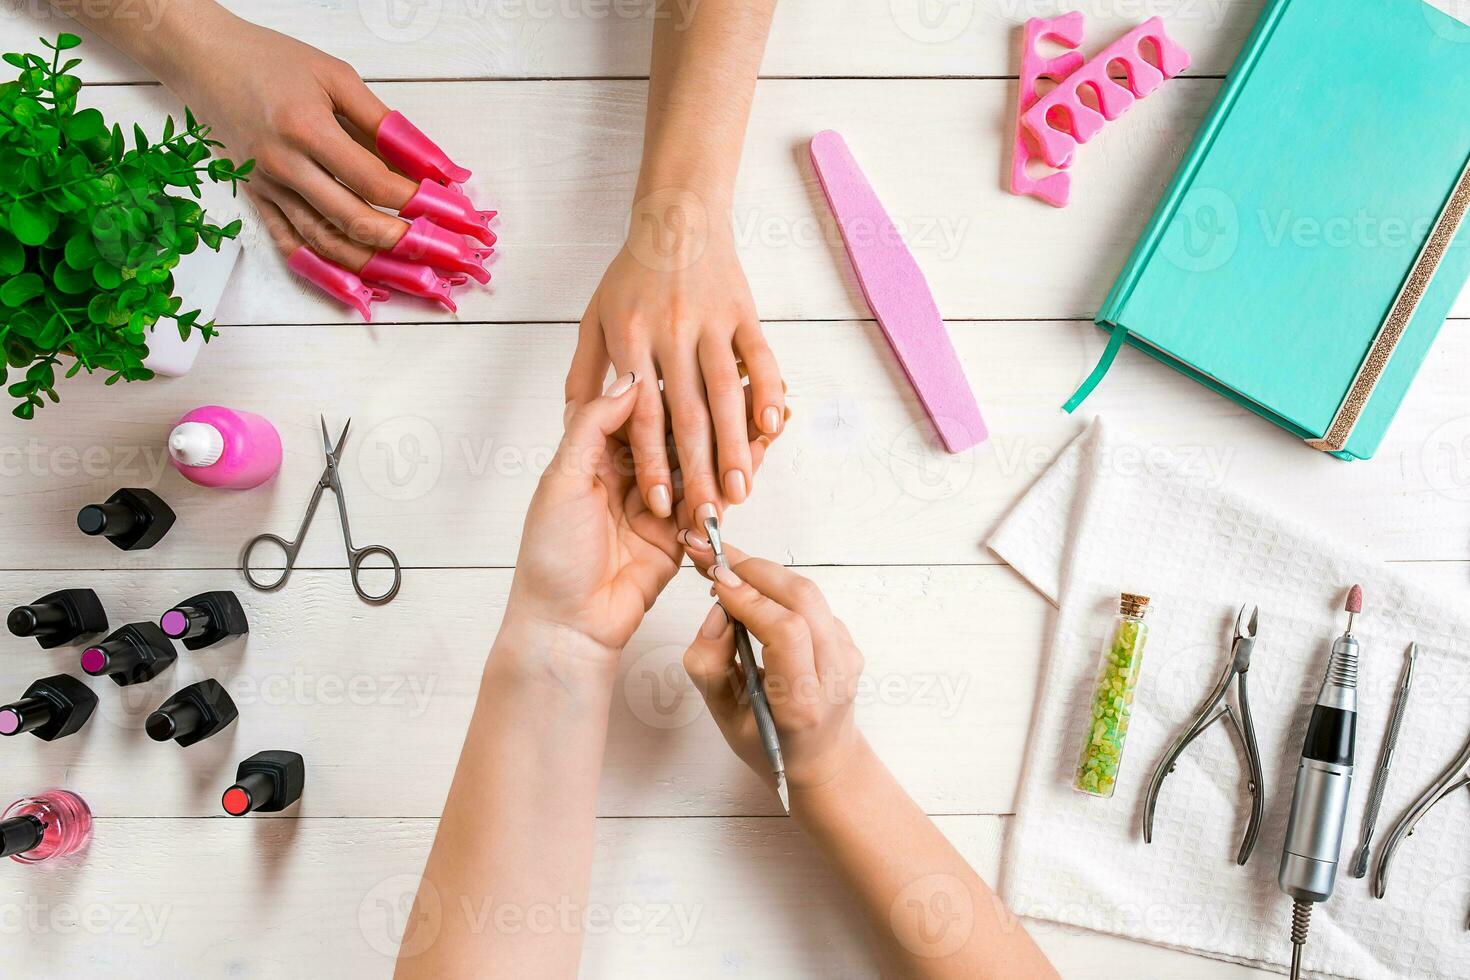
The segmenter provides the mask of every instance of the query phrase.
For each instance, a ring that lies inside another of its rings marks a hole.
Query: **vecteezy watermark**
[[[172,904],[76,902],[47,902],[28,896],[24,901],[0,903],[0,935],[33,937],[48,934],[68,936],[81,934],[102,937],[136,937],[141,948],[153,948],[162,940],[173,911]]]
[[[912,423],[901,430],[890,445],[887,457],[890,471],[899,487],[908,495],[924,502],[936,502],[952,498],[962,493],[972,480],[976,466],[976,453],[950,454],[943,449],[930,421],[924,419]]]
[[[66,30],[74,29],[74,21],[81,15],[90,20],[105,19],[140,22],[143,30],[151,31],[157,28],[172,0],[58,0],[54,4],[45,0],[3,0],[0,4],[0,21],[25,19],[31,25],[54,19],[68,24]]]
[[[371,948],[382,956],[412,958],[432,948],[449,916],[458,917],[472,935],[613,935],[664,939],[677,948],[689,945],[696,937],[705,908],[701,904],[688,905],[674,902],[612,903],[577,901],[565,896],[541,901],[512,902],[485,895],[468,895],[446,898],[432,883],[413,875],[398,875],[381,880],[370,889],[359,904],[359,930]]]
[[[372,34],[384,41],[396,44],[410,44],[424,40],[439,26],[443,15],[444,5],[443,0],[357,0],[358,12],[363,23]]]
[[[1054,0],[997,0],[996,6],[1003,19],[1018,24],[1034,17],[1054,17],[1063,10],[1077,10],[1083,13],[1089,22],[1113,20],[1130,25],[1142,22],[1156,16],[1164,18],[1172,24],[1187,22],[1203,23],[1213,27],[1220,26],[1234,5],[1232,0],[1074,0],[1061,4]]]
[[[652,192],[637,201],[632,209],[627,235],[627,250],[636,260],[652,271],[671,272],[689,268],[699,261],[709,244],[711,232],[710,215],[702,198],[694,192],[679,188],[667,188]]]
[[[1224,266],[1233,256],[1239,245],[1240,231],[1239,215],[1234,199],[1222,189],[1208,187],[1191,187],[1174,213],[1159,245],[1159,252],[1167,260],[1186,272],[1209,272]]]
[[[1196,937],[1191,946],[1202,946],[1216,944],[1235,928],[1248,925],[1229,905],[1182,902],[1124,903],[1079,901],[1017,903],[1014,912],[1033,921],[1027,926],[1033,934],[1074,931],[1078,929],[1126,935],[1185,936]]]
[[[900,31],[915,41],[928,44],[939,44],[955,40],[965,32],[975,17],[977,5],[976,0],[889,0],[890,16]]]
[[[29,438],[20,443],[0,446],[0,478],[18,478],[22,476],[103,479],[112,478],[129,480],[129,485],[154,486],[161,480],[168,466],[169,457],[166,448],[154,445],[97,445],[82,447],[71,445],[54,445],[38,438]]]
[[[1470,500],[1470,414],[1447,421],[1434,430],[1424,441],[1420,450],[1420,461],[1426,482],[1437,492],[1449,499],[1462,502]]]
[[[1066,463],[1075,467],[1090,466],[1098,472],[1110,472],[1128,478],[1143,476],[1164,476],[1207,489],[1223,486],[1234,459],[1235,447],[1203,444],[1197,445],[1141,445],[1128,443],[1108,446],[1093,458],[1081,457]],[[1050,467],[1060,451],[1058,447],[1032,441],[1024,437],[996,436],[991,441],[998,472],[1003,475],[1038,475]]]
[[[890,224],[857,219],[845,225],[845,235],[855,244],[893,244],[934,256],[940,261],[951,261],[958,257],[971,225],[971,217],[961,214],[946,215],[894,215]],[[732,216],[732,228],[736,244],[741,247],[842,249],[844,243],[844,231],[839,229],[830,215],[794,217],[787,214],[752,208],[738,211]]]
[[[932,874],[920,878],[905,886],[891,902],[889,917],[890,926],[899,942],[914,955],[925,958],[942,958],[958,952],[969,940],[975,927],[975,908],[972,894],[959,878],[946,874]]]
[[[623,677],[623,694],[630,711],[643,724],[656,730],[675,730],[688,726],[704,713],[704,701],[683,666],[684,647],[664,645],[651,648],[636,658]]]
[[[364,481],[373,492],[386,499],[397,502],[407,502],[423,498],[436,487],[442,474],[444,459],[443,447],[439,431],[429,420],[416,416],[399,416],[385,420],[367,432],[359,442],[357,450],[358,467]]]

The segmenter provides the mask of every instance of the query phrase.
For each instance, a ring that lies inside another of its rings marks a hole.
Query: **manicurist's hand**
[[[280,251],[287,256],[305,243],[322,256],[356,271],[379,250],[392,249],[408,228],[407,222],[376,208],[401,209],[415,193],[418,185],[393,170],[368,146],[389,109],[366,85],[351,66],[308,45],[242,19],[211,0],[168,0],[145,18],[129,0],[51,0],[55,6],[81,20],[148,69],[188,105],[235,161],[254,159],[257,165],[246,188]]]
[[[855,898],[867,919],[884,976],[944,980],[1056,977],[1056,973],[1021,924],[909,796],[859,732],[852,711],[864,661],[846,627],[835,617],[817,585],[788,568],[726,548],[732,571],[712,567],[713,552],[699,539],[691,539],[689,553],[703,573],[712,575],[719,604],[711,610],[685,656],[685,665],[725,738],[741,759],[770,784],[771,778],[734,650],[731,616],[740,619],[760,645],[765,686],[780,739],[791,792],[791,816]],[[972,732],[955,732],[955,738],[984,737]]]
[[[570,411],[563,441],[542,478],[527,515],[506,618],[520,624],[547,626],[588,642],[612,659],[626,645],[645,613],[676,572],[683,555],[672,518],[653,515],[639,494],[625,443],[616,435],[627,423],[649,382],[628,373],[615,380],[606,393]]]
[[[745,690],[745,678],[735,654],[731,615],[742,622],[762,647],[765,689],[781,739],[786,772],[794,799],[830,783],[866,750],[853,718],[853,702],[865,661],[844,624],[832,612],[816,584],[786,567],[727,548],[734,571],[711,566],[713,553],[701,539],[691,538],[690,555],[703,570],[712,570],[719,603],[711,609],[685,656],[685,668],[704,698],[725,739],[740,758],[774,788],[774,783]]]

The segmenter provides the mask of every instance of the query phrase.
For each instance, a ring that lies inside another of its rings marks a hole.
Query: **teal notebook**
[[[1114,336],[1102,361],[1068,406],[1073,409],[1099,380],[1123,343],[1172,365],[1320,448],[1346,459],[1371,457],[1470,271],[1470,233],[1456,234],[1470,189],[1470,27],[1418,0],[1270,0],[1156,212],[1096,318]]]

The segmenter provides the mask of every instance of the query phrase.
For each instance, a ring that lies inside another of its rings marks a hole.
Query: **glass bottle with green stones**
[[[1080,792],[1104,798],[1111,798],[1115,790],[1149,628],[1144,619],[1150,599],[1146,596],[1123,592],[1120,598],[1120,610],[1103,645],[1094,693],[1091,700],[1088,730],[1079,757],[1074,786]]]

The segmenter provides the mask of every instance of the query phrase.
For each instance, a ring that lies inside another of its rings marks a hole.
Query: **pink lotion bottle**
[[[33,864],[70,855],[82,849],[91,839],[93,819],[88,805],[77,794],[64,790],[54,790],[21,799],[10,805],[0,817],[0,856],[7,856],[20,863]]]
[[[169,434],[168,446],[171,462],[187,479],[202,486],[235,489],[249,489],[266,482],[278,472],[282,461],[282,447],[278,432],[268,420],[259,415],[218,406],[203,406],[187,413]]]

